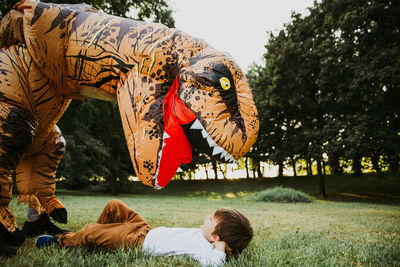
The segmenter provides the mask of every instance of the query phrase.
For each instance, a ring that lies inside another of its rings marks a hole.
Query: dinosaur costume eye
[[[221,79],[220,77],[220,81],[221,87],[225,90],[226,90],[230,89],[231,85],[230,87],[230,83],[229,79],[225,78],[227,77],[222,77]]]

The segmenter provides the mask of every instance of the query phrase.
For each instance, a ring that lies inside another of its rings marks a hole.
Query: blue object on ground
[[[47,247],[53,244],[56,244],[54,245],[58,246],[58,238],[54,237],[50,235],[41,235],[43,236],[39,236],[36,240],[36,247],[40,249],[41,248]]]

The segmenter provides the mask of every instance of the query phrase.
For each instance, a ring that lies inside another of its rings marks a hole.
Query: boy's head
[[[248,219],[242,214],[238,211],[232,208],[221,208],[214,212],[214,216],[208,215],[206,218],[201,228],[205,236],[210,242],[219,241],[224,241],[228,245],[231,250],[233,255],[236,255],[240,253],[247,247],[251,240],[253,236],[253,229]]]

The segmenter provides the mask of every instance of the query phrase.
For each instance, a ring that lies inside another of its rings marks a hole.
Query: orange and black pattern
[[[216,50],[203,41],[176,29],[171,29],[161,24],[135,21],[99,13],[88,5],[60,5],[28,1],[20,1],[11,12],[4,17],[0,24],[0,142],[0,177],[1,193],[0,206],[7,207],[10,197],[10,175],[17,169],[17,183],[20,194],[19,200],[28,203],[40,212],[55,209],[49,200],[54,198],[54,177],[62,153],[58,141],[56,123],[68,106],[71,99],[95,98],[118,102],[126,139],[132,162],[139,179],[146,185],[156,186],[159,165],[164,139],[168,137],[164,131],[163,101],[175,78],[179,81],[178,96],[197,118],[184,133],[197,130],[202,139],[198,142],[200,149],[206,146],[205,151],[226,161],[231,162],[243,156],[255,142],[258,132],[258,115],[248,83],[243,73],[230,55]],[[8,137],[16,148],[12,152],[3,145]],[[18,119],[20,125],[9,128],[10,119]],[[192,147],[197,148],[194,139],[189,138]],[[19,135],[22,141],[16,141]]]

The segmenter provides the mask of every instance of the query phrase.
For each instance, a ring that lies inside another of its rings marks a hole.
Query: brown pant
[[[81,245],[94,246],[100,246],[112,249],[120,247],[133,247],[142,245],[147,234],[152,229],[140,216],[121,201],[113,199],[109,202],[104,209],[97,222],[97,223],[88,225],[82,229],[75,233],[70,232],[60,235],[59,240],[59,245],[69,247]]]

